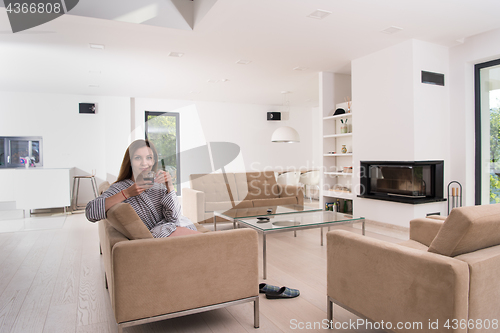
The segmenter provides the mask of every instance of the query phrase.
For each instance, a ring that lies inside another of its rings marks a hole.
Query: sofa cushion
[[[258,199],[252,200],[253,204],[253,207],[264,207],[268,206],[289,205],[296,205],[297,203],[297,198],[295,197],[287,197],[285,198],[264,199]]]
[[[427,251],[428,249],[428,247],[421,243],[410,239],[411,240],[408,240],[398,243],[399,245],[415,249],[423,251]]]
[[[246,173],[235,173],[234,175],[235,183],[237,191],[237,199],[240,200],[245,200],[248,194],[248,184],[247,177]]]
[[[446,219],[435,238],[431,243],[428,251],[452,257],[496,245],[500,245],[500,204],[487,205],[456,208],[452,210],[448,218]]]
[[[247,200],[248,201],[242,201],[238,203],[234,203],[234,208],[232,203],[230,201],[216,202],[206,202],[205,207],[206,212],[221,211],[227,210],[235,208],[249,208],[253,207],[252,202]]]
[[[110,208],[107,212],[107,219],[112,226],[130,240],[139,239],[153,238],[151,233],[143,222],[134,210],[130,204],[126,203],[119,203]]]
[[[410,221],[410,238],[411,240],[419,242],[427,247],[426,251],[430,245],[435,238],[438,233],[444,222],[445,221],[437,219],[431,218],[418,218]]]
[[[211,174],[194,174],[190,175],[191,188],[195,190],[204,192],[206,202],[230,202],[231,200],[229,188],[231,190],[232,200],[236,200],[237,193],[232,193],[236,191],[233,189],[237,186],[234,185],[234,174],[230,173],[225,174],[219,173],[215,173]],[[226,178],[228,181],[230,186],[228,188],[228,183],[226,183]]]
[[[278,198],[280,194],[280,188],[276,181],[276,179],[273,171],[262,171],[258,172],[238,173],[235,174],[236,185],[238,190],[238,200],[252,200],[259,199]]]

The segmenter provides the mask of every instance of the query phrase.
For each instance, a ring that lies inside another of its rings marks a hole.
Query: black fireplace
[[[360,176],[360,193],[357,197],[412,204],[416,204],[445,201],[443,196],[444,180],[444,161],[361,161]]]

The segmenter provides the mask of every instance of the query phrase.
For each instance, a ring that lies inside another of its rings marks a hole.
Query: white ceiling
[[[290,105],[318,105],[318,71],[349,73],[351,60],[409,39],[417,39],[451,47],[459,44],[467,37],[500,27],[500,1],[496,0],[231,0],[203,0],[204,4],[183,4],[181,0],[81,0],[71,13],[84,16],[65,15],[36,28],[13,34],[4,8],[0,8],[0,91],[17,91],[185,99],[278,105],[282,103],[281,91],[290,91]],[[321,20],[306,17],[318,8],[333,13]],[[138,16],[147,21],[142,24],[115,21],[110,19],[132,20]],[[379,32],[391,26],[403,28],[399,33],[387,34]],[[182,10],[182,6],[198,6],[198,16]],[[105,50],[90,50],[89,43],[105,44]],[[168,52],[184,52],[181,58],[168,57]],[[235,64],[240,59],[252,61],[247,65]],[[121,6],[108,6],[111,1],[118,1]],[[306,67],[303,71],[292,70],[296,67]],[[208,80],[219,80],[215,84]]]

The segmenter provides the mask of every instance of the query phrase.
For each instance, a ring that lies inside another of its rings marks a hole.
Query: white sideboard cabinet
[[[25,210],[60,207],[69,207],[71,204],[71,168],[17,168],[15,169],[4,169],[0,170],[0,182],[3,186],[0,192],[0,202],[15,202],[16,209],[21,209]]]

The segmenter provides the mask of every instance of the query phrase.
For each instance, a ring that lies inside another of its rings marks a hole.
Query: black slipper
[[[282,287],[276,292],[272,292],[266,293],[266,298],[270,299],[287,298],[294,298],[300,295],[300,291],[296,289],[292,289],[287,287]]]
[[[259,293],[277,293],[280,289],[279,287],[271,285],[269,285],[265,283],[260,283],[259,286]]]

